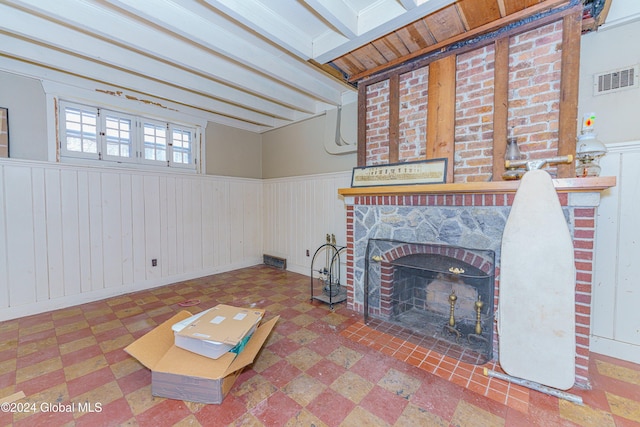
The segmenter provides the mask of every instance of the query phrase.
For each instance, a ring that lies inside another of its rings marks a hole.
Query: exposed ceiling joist
[[[73,87],[82,87],[90,93],[130,93],[130,99],[155,99],[198,118],[256,132],[263,132],[323,113],[355,98],[355,88],[345,80],[415,57],[417,51],[434,48],[468,36],[475,31],[528,8],[540,8],[563,0],[155,0],[1,0],[0,5],[0,71],[18,73]]]

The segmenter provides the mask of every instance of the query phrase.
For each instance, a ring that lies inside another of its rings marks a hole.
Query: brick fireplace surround
[[[465,246],[496,251],[496,261],[494,306],[497,310],[500,284],[500,247],[502,231],[519,182],[513,181],[497,182],[356,188],[340,189],[339,193],[344,196],[347,207],[347,271],[348,307],[363,314],[363,282],[366,244],[370,238],[386,238],[407,241],[422,241],[432,239],[431,243]],[[573,239],[576,271],[575,311],[576,315],[576,386],[589,389],[589,349],[594,251],[597,206],[600,200],[600,191],[615,185],[615,177],[555,179],[554,183]],[[427,224],[432,217],[438,217],[438,212],[444,212],[444,216],[449,219],[461,216],[477,215],[482,219],[478,227],[467,222],[458,229],[449,223],[437,220],[437,224]],[[499,349],[499,335],[493,334],[498,343],[494,347]],[[494,360],[498,359],[498,351],[494,351]],[[479,248],[480,243],[488,247]]]

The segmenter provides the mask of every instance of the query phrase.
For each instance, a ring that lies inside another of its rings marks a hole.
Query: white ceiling
[[[331,77],[306,61],[311,60],[324,64],[360,46],[453,2],[453,0],[0,0],[0,69],[127,98],[180,110],[207,120],[255,132],[263,132],[302,120],[357,99],[353,88]]]

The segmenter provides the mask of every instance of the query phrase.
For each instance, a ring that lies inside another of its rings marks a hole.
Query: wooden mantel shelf
[[[344,188],[338,189],[338,193],[343,196],[374,196],[397,195],[436,194],[459,194],[472,193],[476,194],[489,193],[515,193],[519,185],[519,181],[492,181],[490,182],[480,182],[437,184],[407,185],[366,187]],[[616,177],[612,176],[605,177],[565,178],[553,180],[556,190],[561,193],[578,192],[600,192],[616,185]]]

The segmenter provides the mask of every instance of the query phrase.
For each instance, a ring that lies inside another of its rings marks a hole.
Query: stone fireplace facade
[[[410,242],[432,243],[491,250],[495,252],[495,291],[492,302],[495,310],[499,299],[500,277],[500,250],[502,235],[514,196],[513,192],[500,192],[483,191],[476,193],[426,194],[374,195],[358,195],[345,197],[347,208],[347,303],[349,308],[364,314],[364,305],[366,250],[369,239],[392,239]],[[589,387],[588,368],[593,261],[596,209],[600,199],[599,191],[559,193],[559,198],[573,239],[576,270],[576,289],[575,300],[576,322],[576,386]],[[499,338],[494,324],[494,345],[493,358],[497,360],[499,352]]]

